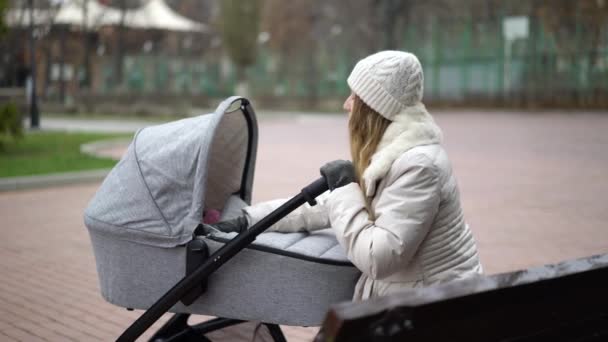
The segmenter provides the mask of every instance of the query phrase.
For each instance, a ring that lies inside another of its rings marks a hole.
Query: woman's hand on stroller
[[[344,160],[335,160],[327,163],[320,168],[320,173],[325,179],[327,183],[331,192],[335,189],[346,185],[356,181],[355,169],[352,162]]]
[[[214,224],[207,225],[225,233],[235,232],[240,233],[247,230],[249,227],[249,223],[247,218],[244,214],[243,216],[239,216],[235,218],[223,221],[218,222]]]

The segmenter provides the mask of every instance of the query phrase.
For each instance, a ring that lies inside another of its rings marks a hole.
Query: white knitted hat
[[[364,58],[357,63],[347,80],[351,90],[369,106],[387,119],[392,120],[403,108],[415,105],[422,100],[423,92],[423,71],[420,63],[416,56],[410,53],[399,51],[382,51]]]

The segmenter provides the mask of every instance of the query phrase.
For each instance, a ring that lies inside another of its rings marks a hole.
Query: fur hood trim
[[[363,177],[366,187],[366,196],[370,197],[374,196],[377,184],[388,172],[393,164],[403,153],[412,148],[418,146],[440,143],[442,139],[442,132],[426,109],[422,103],[418,102],[416,105],[406,107],[393,118],[392,122],[386,130],[378,146],[377,150],[372,157],[370,164],[364,172]]]

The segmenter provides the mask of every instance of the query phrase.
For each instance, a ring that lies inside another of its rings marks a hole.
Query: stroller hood
[[[85,210],[85,224],[89,229],[130,241],[161,247],[173,247],[188,242],[192,237],[192,232],[202,220],[203,210],[209,208],[221,210],[231,194],[238,193],[246,202],[250,201],[257,136],[257,129],[253,110],[246,100],[234,97],[224,101],[215,113],[144,128],[137,133],[124,156],[108,175]],[[227,112],[236,103],[241,105],[235,111]]]

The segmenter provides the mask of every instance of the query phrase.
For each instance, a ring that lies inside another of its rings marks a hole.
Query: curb
[[[59,173],[36,176],[13,177],[0,179],[0,192],[30,189],[74,184],[92,182],[97,182],[103,180],[112,169],[100,169],[102,170],[83,171],[77,172]]]
[[[115,148],[120,147],[125,147],[129,145],[133,139],[131,138],[115,138],[117,139],[112,139],[96,141],[90,143],[82,144],[80,147],[80,152],[84,154],[90,155],[96,157],[106,158],[110,157],[116,160],[116,158],[100,152],[102,150]]]
[[[43,175],[25,176],[16,177],[0,178],[0,192],[23,190],[66,185],[99,182],[103,180],[112,169],[98,169],[92,170],[72,172],[47,174]],[[81,153],[97,157],[109,158],[109,156],[100,152],[101,150],[115,148],[128,145],[132,139],[120,138],[97,141],[81,145],[80,148]]]

